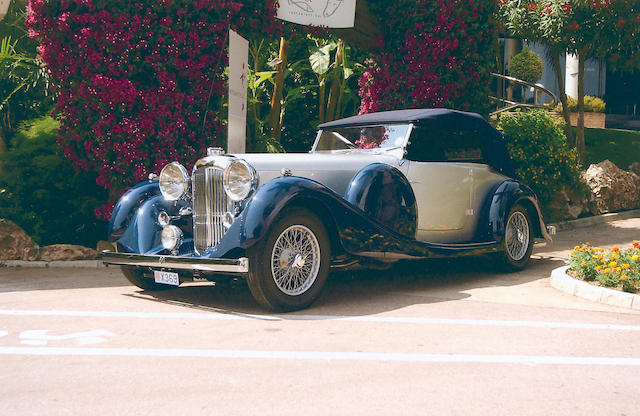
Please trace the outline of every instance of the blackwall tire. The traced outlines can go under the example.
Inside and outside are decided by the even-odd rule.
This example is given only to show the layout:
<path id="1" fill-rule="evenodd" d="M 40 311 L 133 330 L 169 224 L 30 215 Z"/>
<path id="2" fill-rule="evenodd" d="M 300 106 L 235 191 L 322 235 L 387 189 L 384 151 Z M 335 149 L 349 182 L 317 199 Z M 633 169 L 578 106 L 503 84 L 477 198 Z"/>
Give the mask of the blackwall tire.
<path id="1" fill-rule="evenodd" d="M 506 222 L 502 245 L 502 251 L 500 255 L 501 266 L 507 271 L 518 271 L 524 269 L 529 262 L 534 242 L 534 234 L 531 219 L 526 209 L 520 205 L 515 205 L 510 211 Z"/>
<path id="2" fill-rule="evenodd" d="M 169 290 L 175 288 L 175 286 L 156 283 L 153 278 L 149 277 L 144 277 L 143 270 L 137 267 L 131 266 L 121 266 L 121 270 L 123 274 L 127 279 L 131 283 L 139 288 L 143 289 L 147 291 L 162 291 Z"/>
<path id="3" fill-rule="evenodd" d="M 254 298 L 263 306 L 274 311 L 292 311 L 305 308 L 312 304 L 319 296 L 327 279 L 331 259 L 329 238 L 325 227 L 320 219 L 312 212 L 303 208 L 293 208 L 281 214 L 261 241 L 246 251 L 249 261 L 248 286 Z"/>

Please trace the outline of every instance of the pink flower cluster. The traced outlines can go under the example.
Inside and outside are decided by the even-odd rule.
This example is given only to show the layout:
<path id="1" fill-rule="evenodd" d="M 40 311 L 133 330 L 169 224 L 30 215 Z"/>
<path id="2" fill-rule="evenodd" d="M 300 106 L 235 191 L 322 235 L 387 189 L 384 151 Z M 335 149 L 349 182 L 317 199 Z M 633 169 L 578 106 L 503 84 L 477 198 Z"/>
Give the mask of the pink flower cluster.
<path id="1" fill-rule="evenodd" d="M 144 178 L 151 172 L 158 172 L 168 162 L 177 160 L 188 166 L 204 153 L 206 147 L 223 144 L 226 138 L 224 103 L 227 93 L 224 72 L 227 61 L 228 30 L 232 28 L 246 37 L 271 35 L 282 29 L 275 17 L 275 0 L 161 0 L 152 2 L 137 0 L 29 0 L 27 25 L 30 35 L 41 39 L 40 54 L 50 70 L 57 95 L 56 113 L 62 124 L 58 141 L 66 156 L 79 168 L 98 172 L 97 182 L 110 190 L 111 197 L 115 199 L 123 190 Z M 100 216 L 109 216 L 113 200 L 99 211 Z"/>
<path id="2" fill-rule="evenodd" d="M 498 3 L 479 0 L 418 0 L 417 5 L 407 10 L 405 2 L 386 2 L 371 5 L 377 14 L 388 16 L 388 27 L 390 32 L 385 39 L 378 39 L 380 53 L 369 64 L 369 68 L 360 79 L 361 113 L 412 107 L 449 107 L 486 113 L 488 108 L 488 95 L 489 73 L 492 65 L 494 25 L 491 16 Z"/>

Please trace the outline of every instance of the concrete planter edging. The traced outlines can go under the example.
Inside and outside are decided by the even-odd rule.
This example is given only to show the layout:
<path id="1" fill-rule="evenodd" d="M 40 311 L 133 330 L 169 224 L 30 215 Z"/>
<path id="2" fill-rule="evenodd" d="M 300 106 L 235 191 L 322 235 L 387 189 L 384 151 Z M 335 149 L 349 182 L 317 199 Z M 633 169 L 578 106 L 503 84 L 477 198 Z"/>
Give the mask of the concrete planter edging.
<path id="1" fill-rule="evenodd" d="M 619 307 L 636 310 L 640 311 L 640 295 L 633 294 L 596 286 L 569 276 L 566 272 L 570 266 L 563 266 L 553 270 L 550 278 L 552 287 L 569 294 L 592 301 Z"/>

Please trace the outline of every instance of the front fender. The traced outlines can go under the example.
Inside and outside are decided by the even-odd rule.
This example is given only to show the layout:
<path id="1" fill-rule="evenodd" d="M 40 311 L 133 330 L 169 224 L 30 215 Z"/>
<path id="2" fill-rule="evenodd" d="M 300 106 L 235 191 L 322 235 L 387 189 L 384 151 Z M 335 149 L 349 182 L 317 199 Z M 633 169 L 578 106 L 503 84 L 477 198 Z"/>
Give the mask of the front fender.
<path id="1" fill-rule="evenodd" d="M 187 204 L 183 201 L 166 201 L 160 192 L 158 181 L 145 181 L 128 190 L 119 200 L 113 210 L 108 229 L 109 240 L 118 243 L 121 250 L 131 253 L 146 254 L 155 254 L 164 250 L 161 243 L 160 236 L 162 229 L 157 220 L 159 212 L 164 211 L 171 216 L 177 216 L 181 208 Z M 190 217 L 186 217 L 175 223 L 183 230 L 184 240 L 179 252 L 189 252 L 192 245 L 192 227 Z"/>

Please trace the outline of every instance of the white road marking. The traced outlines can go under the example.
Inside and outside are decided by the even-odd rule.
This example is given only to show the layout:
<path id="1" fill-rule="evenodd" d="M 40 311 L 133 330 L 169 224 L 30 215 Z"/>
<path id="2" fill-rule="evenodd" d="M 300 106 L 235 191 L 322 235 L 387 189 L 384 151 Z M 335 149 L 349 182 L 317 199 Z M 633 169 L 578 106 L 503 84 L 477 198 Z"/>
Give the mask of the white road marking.
<path id="1" fill-rule="evenodd" d="M 274 321 L 315 320 L 328 320 L 352 322 L 381 323 L 421 324 L 438 325 L 460 325 L 471 326 L 549 328 L 592 330 L 640 331 L 640 326 L 634 325 L 606 324 L 569 322 L 524 321 L 508 320 L 485 320 L 463 319 L 404 317 L 367 316 L 312 315 L 270 315 L 248 314 L 228 314 L 212 312 L 206 313 L 143 312 L 84 311 L 28 310 L 0 310 L 0 315 L 11 316 L 64 316 L 110 318 L 163 319 L 193 319 L 216 320 L 245 320 L 254 319 Z"/>
<path id="2" fill-rule="evenodd" d="M 74 339 L 81 345 L 90 345 L 108 341 L 106 337 L 113 337 L 116 335 L 106 330 L 98 329 L 99 330 L 94 330 L 63 335 L 47 335 L 51 330 L 30 330 L 21 332 L 20 337 L 21 343 L 27 345 L 42 346 L 47 345 L 49 341 L 56 341 Z"/>
<path id="3" fill-rule="evenodd" d="M 260 359 L 300 360 L 350 361 L 409 362 L 436 363 L 469 363 L 484 364 L 563 365 L 610 366 L 640 366 L 640 358 L 628 357 L 586 357 L 552 356 L 498 355 L 438 354 L 371 353 L 357 352 L 330 352 L 235 350 L 192 349 L 88 348 L 21 347 L 0 347 L 0 355 L 74 356 L 158 357 L 177 358 Z"/>

